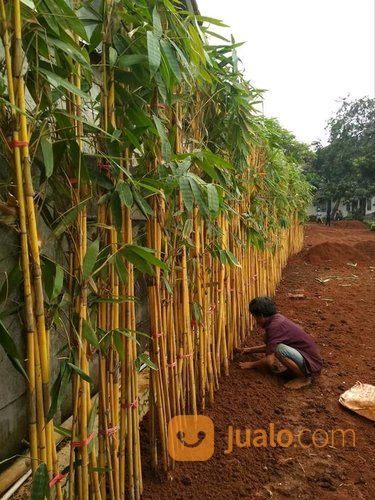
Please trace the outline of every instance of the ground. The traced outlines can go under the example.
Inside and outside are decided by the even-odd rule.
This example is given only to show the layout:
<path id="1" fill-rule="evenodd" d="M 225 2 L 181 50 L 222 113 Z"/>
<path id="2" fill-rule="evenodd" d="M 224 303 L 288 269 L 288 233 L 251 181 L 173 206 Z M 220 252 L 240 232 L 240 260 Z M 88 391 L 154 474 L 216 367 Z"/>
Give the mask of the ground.
<path id="1" fill-rule="evenodd" d="M 149 475 L 147 459 L 145 462 L 145 499 L 217 499 L 244 498 L 353 499 L 375 499 L 375 424 L 343 408 L 339 403 L 339 395 L 358 381 L 375 384 L 375 234 L 360 223 L 343 221 L 328 227 L 315 224 L 308 225 L 303 251 L 289 260 L 276 294 L 276 302 L 280 312 L 299 324 L 312 335 L 320 347 L 324 360 L 324 367 L 321 374 L 310 387 L 297 391 L 286 390 L 280 377 L 254 371 L 239 370 L 238 361 L 250 358 L 243 355 L 235 358 L 230 367 L 230 376 L 221 380 L 220 390 L 216 394 L 214 406 L 205 412 L 213 420 L 215 428 L 215 454 L 206 462 L 178 462 L 165 482 Z M 343 448 L 340 440 L 323 448 L 325 436 L 318 431 L 313 447 L 310 434 L 303 434 L 303 447 L 253 447 L 236 449 L 230 454 L 224 454 L 228 425 L 243 429 L 268 429 L 271 422 L 276 430 L 287 429 L 295 434 L 304 429 L 322 429 L 328 432 L 335 429 L 354 429 L 356 437 L 355 447 L 350 438 Z M 248 346 L 261 343 L 261 334 L 254 334 L 246 341 Z"/>
<path id="2" fill-rule="evenodd" d="M 321 374 L 310 387 L 297 391 L 284 389 L 282 379 L 266 372 L 240 370 L 237 362 L 256 357 L 237 356 L 230 365 L 230 376 L 222 378 L 214 406 L 205 412 L 213 420 L 215 428 L 215 455 L 206 462 L 179 462 L 167 477 L 151 475 L 146 452 L 143 457 L 145 488 L 143 498 L 155 500 L 210 499 L 285 499 L 375 499 L 375 424 L 343 408 L 338 401 L 340 394 L 359 381 L 375 384 L 375 233 L 369 231 L 362 223 L 341 221 L 329 228 L 315 224 L 308 224 L 303 251 L 289 260 L 276 294 L 276 303 L 281 312 L 300 325 L 314 337 L 320 348 L 324 359 L 324 367 Z M 356 437 L 355 447 L 348 436 L 346 447 L 340 447 L 341 440 L 323 447 L 325 439 L 321 432 L 317 433 L 314 448 L 310 434 L 302 433 L 302 447 L 269 447 L 234 449 L 232 454 L 225 454 L 229 424 L 243 430 L 241 438 L 245 439 L 245 429 L 269 429 L 270 424 L 274 424 L 275 430 L 286 429 L 295 434 L 304 429 L 329 431 L 337 429 L 354 429 Z M 28 498 L 30 485 L 30 480 L 11 498 L 16 499 Z M 262 336 L 259 332 L 249 336 L 246 346 L 262 343 Z"/>

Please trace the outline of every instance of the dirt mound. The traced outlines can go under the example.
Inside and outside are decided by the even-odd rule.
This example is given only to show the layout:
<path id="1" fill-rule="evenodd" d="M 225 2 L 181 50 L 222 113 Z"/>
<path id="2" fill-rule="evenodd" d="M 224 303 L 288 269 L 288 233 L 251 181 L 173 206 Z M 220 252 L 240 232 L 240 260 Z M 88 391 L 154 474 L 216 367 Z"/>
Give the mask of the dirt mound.
<path id="1" fill-rule="evenodd" d="M 334 225 L 344 229 L 359 229 L 361 230 L 366 229 L 366 225 L 363 222 L 355 220 L 344 220 L 342 221 L 336 221 L 335 220 Z"/>
<path id="2" fill-rule="evenodd" d="M 355 246 L 356 250 L 357 249 L 371 258 L 374 263 L 375 261 L 375 240 L 368 240 L 370 241 L 365 241 L 357 243 Z"/>
<path id="3" fill-rule="evenodd" d="M 368 263 L 368 256 L 360 249 L 344 244 L 333 242 L 324 242 L 310 248 L 306 253 L 304 257 L 305 261 L 315 265 L 320 264 L 327 263 L 327 264 L 340 266 L 344 265 L 348 262 L 359 263 Z"/>

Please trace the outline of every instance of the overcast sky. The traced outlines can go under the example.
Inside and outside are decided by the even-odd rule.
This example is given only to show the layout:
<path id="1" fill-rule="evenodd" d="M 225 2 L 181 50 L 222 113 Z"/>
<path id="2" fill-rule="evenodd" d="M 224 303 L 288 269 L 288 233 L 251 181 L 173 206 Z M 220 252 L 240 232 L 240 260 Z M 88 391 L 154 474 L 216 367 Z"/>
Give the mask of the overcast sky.
<path id="1" fill-rule="evenodd" d="M 293 132 L 299 139 L 308 143 L 318 139 L 325 141 L 326 134 L 324 129 L 327 121 L 338 108 L 337 100 L 349 94 L 353 97 L 374 96 L 375 90 L 375 0 L 200 0 L 198 4 L 202 15 L 219 18 L 230 26 L 236 40 L 247 42 L 238 51 L 248 77 L 255 86 L 266 89 L 264 111 L 266 115 L 277 117 L 283 126 Z"/>

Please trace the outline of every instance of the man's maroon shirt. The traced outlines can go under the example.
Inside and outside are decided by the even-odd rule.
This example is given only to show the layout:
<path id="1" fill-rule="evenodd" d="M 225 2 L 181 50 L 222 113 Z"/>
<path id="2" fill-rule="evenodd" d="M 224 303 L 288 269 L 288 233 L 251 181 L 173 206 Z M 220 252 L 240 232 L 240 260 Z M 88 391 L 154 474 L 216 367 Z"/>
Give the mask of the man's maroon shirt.
<path id="1" fill-rule="evenodd" d="M 310 335 L 309 335 L 299 326 L 281 314 L 277 313 L 269 318 L 265 326 L 266 336 L 265 341 L 267 346 L 266 351 L 266 356 L 274 353 L 278 344 L 283 343 L 298 350 L 304 358 L 308 368 L 311 373 L 317 373 L 321 370 L 323 361 L 320 354 L 317 346 Z"/>

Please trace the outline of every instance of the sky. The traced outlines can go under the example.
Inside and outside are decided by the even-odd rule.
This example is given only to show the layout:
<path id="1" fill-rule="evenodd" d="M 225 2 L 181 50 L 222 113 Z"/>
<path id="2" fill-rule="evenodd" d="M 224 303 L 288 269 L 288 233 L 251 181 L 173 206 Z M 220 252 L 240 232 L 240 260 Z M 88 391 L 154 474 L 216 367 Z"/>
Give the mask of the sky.
<path id="1" fill-rule="evenodd" d="M 283 126 L 294 133 L 299 140 L 309 143 L 319 140 L 326 144 L 327 134 L 325 128 L 327 121 L 339 107 L 339 99 L 349 94 L 353 98 L 375 95 L 375 0 L 198 0 L 200 14 L 220 19 L 231 27 L 225 34 L 233 33 L 236 41 L 247 42 L 237 50 L 247 77 L 257 88 L 267 89 L 263 112 L 268 116 L 277 117 Z"/>

